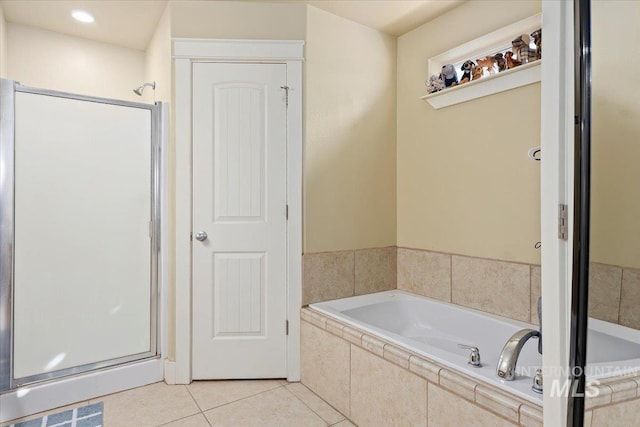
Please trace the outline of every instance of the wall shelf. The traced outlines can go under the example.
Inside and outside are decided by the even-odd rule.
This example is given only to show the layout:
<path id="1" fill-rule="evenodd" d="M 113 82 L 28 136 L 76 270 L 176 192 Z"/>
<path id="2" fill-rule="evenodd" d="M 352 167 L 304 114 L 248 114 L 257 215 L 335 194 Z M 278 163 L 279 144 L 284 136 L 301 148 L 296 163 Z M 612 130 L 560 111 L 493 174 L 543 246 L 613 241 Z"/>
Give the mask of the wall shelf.
<path id="1" fill-rule="evenodd" d="M 508 70 L 454 87 L 445 89 L 439 92 L 429 94 L 420 98 L 430 104 L 434 109 L 438 109 L 446 107 L 515 88 L 535 83 L 541 80 L 541 68 L 542 60 L 539 60 Z"/>

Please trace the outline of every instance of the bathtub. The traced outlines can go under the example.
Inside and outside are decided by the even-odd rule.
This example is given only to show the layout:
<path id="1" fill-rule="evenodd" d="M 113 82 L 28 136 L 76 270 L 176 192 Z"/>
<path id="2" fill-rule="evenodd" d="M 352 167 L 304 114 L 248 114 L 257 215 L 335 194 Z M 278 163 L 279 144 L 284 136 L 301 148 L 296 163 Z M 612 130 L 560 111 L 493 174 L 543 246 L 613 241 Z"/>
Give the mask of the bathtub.
<path id="1" fill-rule="evenodd" d="M 500 353 L 507 340 L 520 329 L 537 327 L 533 325 L 497 316 L 401 291 L 396 290 L 312 304 L 310 308 L 344 323 L 351 325 L 440 364 L 492 385 L 537 405 L 542 406 L 542 395 L 531 390 L 533 376 L 542 363 L 542 357 L 538 352 L 538 338 L 530 339 L 522 349 L 516 368 L 517 376 L 514 381 L 502 381 L 495 373 Z M 586 371 L 588 380 L 621 375 L 640 369 L 640 331 L 590 318 L 588 341 L 588 366 Z M 480 348 L 482 367 L 473 367 L 466 362 L 470 351 L 460 348 L 458 343 Z"/>

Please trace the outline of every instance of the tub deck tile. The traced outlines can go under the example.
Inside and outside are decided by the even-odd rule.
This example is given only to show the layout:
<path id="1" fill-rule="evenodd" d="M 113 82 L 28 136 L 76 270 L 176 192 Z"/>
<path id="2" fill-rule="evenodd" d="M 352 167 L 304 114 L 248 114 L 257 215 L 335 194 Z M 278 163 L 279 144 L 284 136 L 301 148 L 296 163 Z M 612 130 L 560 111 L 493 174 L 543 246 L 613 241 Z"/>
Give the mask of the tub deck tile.
<path id="1" fill-rule="evenodd" d="M 310 323 L 312 323 L 313 312 L 310 310 L 306 308 L 302 308 L 301 311 L 300 316 L 301 314 L 301 319 L 306 321 Z"/>
<path id="2" fill-rule="evenodd" d="M 302 319 L 342 339 L 345 344 L 351 343 L 400 367 L 408 370 L 413 374 L 456 394 L 483 409 L 488 410 L 504 419 L 525 427 L 542 425 L 542 409 L 511 396 L 507 393 L 486 385 L 464 375 L 443 367 L 431 361 L 362 331 L 310 309 L 303 308 L 301 312 Z M 632 399 L 631 393 L 640 393 L 640 377 L 627 377 L 626 381 L 622 382 L 614 378 L 605 385 L 599 385 L 600 394 L 596 397 L 587 399 L 587 409 L 606 405 L 612 402 L 612 397 L 616 392 L 619 399 Z"/>
<path id="3" fill-rule="evenodd" d="M 636 399 L 595 409 L 593 412 L 591 424 L 592 427 L 637 427 L 640 416 L 640 400 Z"/>
<path id="4" fill-rule="evenodd" d="M 602 406 L 610 404 L 611 402 L 613 391 L 608 385 L 601 384 L 597 387 L 598 391 L 597 396 L 591 397 L 587 397 L 585 401 L 585 411 L 593 408 Z"/>
<path id="5" fill-rule="evenodd" d="M 368 426 L 402 427 L 409 426 L 426 426 L 427 416 L 427 381 L 388 361 L 375 356 L 363 349 L 352 345 L 351 362 L 351 413 L 349 418 L 356 424 L 363 427 Z"/>
<path id="6" fill-rule="evenodd" d="M 626 400 L 634 399 L 637 395 L 638 389 L 638 382 L 633 378 L 612 378 L 601 381 L 601 383 L 611 388 L 612 394 L 611 400 L 613 403 L 620 402 Z"/>
<path id="7" fill-rule="evenodd" d="M 342 337 L 342 331 L 344 327 L 345 326 L 341 323 L 332 319 L 326 319 L 326 327 L 325 329 L 329 332 L 339 337 Z"/>
<path id="8" fill-rule="evenodd" d="M 529 406 L 525 404 L 520 406 L 520 425 L 524 427 L 543 427 L 543 413 L 541 408 Z"/>
<path id="9" fill-rule="evenodd" d="M 428 426 L 436 426 L 465 427 L 470 426 L 505 427 L 515 427 L 517 424 L 501 417 L 461 397 L 431 383 L 428 384 L 427 415 L 428 419 L 427 422 Z"/>
<path id="10" fill-rule="evenodd" d="M 426 379 L 431 382 L 438 383 L 439 373 L 442 368 L 441 367 L 426 360 L 418 356 L 412 355 L 409 359 L 409 370 L 417 375 L 422 377 Z"/>
<path id="11" fill-rule="evenodd" d="M 348 326 L 344 326 L 342 333 L 343 338 L 348 341 L 361 347 L 362 347 L 362 339 L 363 333 L 359 331 Z"/>
<path id="12" fill-rule="evenodd" d="M 301 382 L 307 387 L 344 415 L 349 416 L 350 377 L 350 364 L 351 344 L 338 337 L 307 322 L 301 322 Z"/>
<path id="13" fill-rule="evenodd" d="M 326 329 L 326 317 L 319 313 L 311 311 L 311 323 L 316 326 L 322 329 Z"/>
<path id="14" fill-rule="evenodd" d="M 362 347 L 368 351 L 378 356 L 383 357 L 385 343 L 381 340 L 372 336 L 364 334 L 362 337 Z"/>
<path id="15" fill-rule="evenodd" d="M 583 427 L 591 427 L 592 423 L 593 413 L 593 411 L 585 411 L 585 414 L 584 423 Z"/>
<path id="16" fill-rule="evenodd" d="M 521 403 L 509 396 L 492 388 L 481 385 L 477 385 L 475 389 L 475 400 L 477 404 L 512 421 L 517 423 L 519 420 L 519 411 Z"/>
<path id="17" fill-rule="evenodd" d="M 449 369 L 441 369 L 439 373 L 439 384 L 446 389 L 447 389 L 472 402 L 475 402 L 475 394 L 476 382 L 468 378 L 448 370 Z"/>
<path id="18" fill-rule="evenodd" d="M 383 358 L 397 365 L 406 369 L 409 369 L 409 359 L 412 355 L 410 353 L 395 346 L 390 344 L 385 344 L 383 351 Z"/>

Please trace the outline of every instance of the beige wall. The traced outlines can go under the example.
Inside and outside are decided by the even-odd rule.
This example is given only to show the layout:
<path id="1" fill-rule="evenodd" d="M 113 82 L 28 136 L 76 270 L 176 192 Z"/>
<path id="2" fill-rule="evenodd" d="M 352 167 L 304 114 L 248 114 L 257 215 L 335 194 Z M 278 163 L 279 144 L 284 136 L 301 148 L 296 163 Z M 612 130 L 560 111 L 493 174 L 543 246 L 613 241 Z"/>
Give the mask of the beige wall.
<path id="1" fill-rule="evenodd" d="M 637 45 L 640 34 L 637 20 L 640 15 L 640 1 L 592 1 L 592 62 L 593 66 L 592 93 L 592 194 L 591 261 L 625 267 L 640 268 L 640 120 L 640 104 L 638 100 L 640 93 L 637 85 L 624 83 L 619 77 L 622 70 L 636 70 L 640 64 L 640 50 Z"/>
<path id="2" fill-rule="evenodd" d="M 79 38 L 13 23 L 8 23 L 8 64 L 7 77 L 20 82 L 24 85 L 94 96 L 140 101 L 140 98 L 131 91 L 143 81 L 145 61 L 144 52 Z"/>
<path id="3" fill-rule="evenodd" d="M 7 69 L 7 39 L 6 22 L 4 16 L 4 12 L 2 4 L 0 2 L 0 78 L 6 77 Z"/>
<path id="4" fill-rule="evenodd" d="M 466 3 L 398 39 L 398 184 L 398 246 L 535 264 L 540 263 L 539 252 L 533 246 L 540 238 L 540 209 L 539 164 L 527 158 L 527 149 L 540 144 L 540 84 L 530 85 L 438 110 L 417 98 L 426 93 L 424 83 L 427 77 L 427 60 L 454 47 L 541 11 L 541 3 L 537 1 L 478 1 Z"/>
<path id="5" fill-rule="evenodd" d="M 156 100 L 170 102 L 172 94 L 172 72 L 171 49 L 171 22 L 170 7 L 168 4 L 164 12 L 159 21 L 153 36 L 148 45 L 145 56 L 145 82 L 156 81 Z M 151 97 L 150 101 L 154 100 Z"/>
<path id="6" fill-rule="evenodd" d="M 239 2 L 235 1 L 171 1 L 172 37 L 202 38 L 249 39 L 286 39 L 303 40 L 305 36 L 305 4 L 300 4 Z"/>
<path id="7" fill-rule="evenodd" d="M 304 179 L 305 253 L 388 246 L 396 243 L 395 139 L 396 67 L 396 41 L 393 37 L 313 7 L 308 7 L 307 13 L 305 118 L 305 170 Z"/>

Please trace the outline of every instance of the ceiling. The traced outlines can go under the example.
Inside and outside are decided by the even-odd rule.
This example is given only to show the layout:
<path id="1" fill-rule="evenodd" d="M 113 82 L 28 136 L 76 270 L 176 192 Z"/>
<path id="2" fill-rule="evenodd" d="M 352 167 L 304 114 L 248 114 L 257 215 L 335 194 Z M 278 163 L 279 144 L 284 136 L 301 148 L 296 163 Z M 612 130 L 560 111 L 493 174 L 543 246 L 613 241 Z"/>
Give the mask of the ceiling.
<path id="1" fill-rule="evenodd" d="M 2 0 L 4 14 L 7 21 L 36 27 L 52 31 L 140 50 L 145 50 L 153 35 L 154 30 L 167 4 L 166 0 Z M 395 36 L 403 34 L 440 15 L 466 0 L 283 0 L 276 0 L 277 3 L 306 3 L 334 14 Z M 82 24 L 75 21 L 70 15 L 72 9 L 83 9 L 91 12 L 97 20 L 91 24 Z M 266 2 L 272 0 L 256 0 Z"/>
<path id="2" fill-rule="evenodd" d="M 388 1 L 376 0 L 342 1 L 329 0 L 312 0 L 305 3 L 334 14 L 395 36 L 399 36 L 452 9 L 465 0 L 413 0 L 409 1 L 403 0 Z"/>
<path id="3" fill-rule="evenodd" d="M 117 1 L 95 0 L 3 0 L 2 4 L 6 21 L 32 26 L 69 35 L 103 42 L 140 50 L 145 50 L 152 37 L 159 20 L 167 4 L 167 0 L 129 0 Z M 83 9 L 93 13 L 96 22 L 89 24 L 83 24 L 74 20 L 70 15 L 72 9 Z"/>

